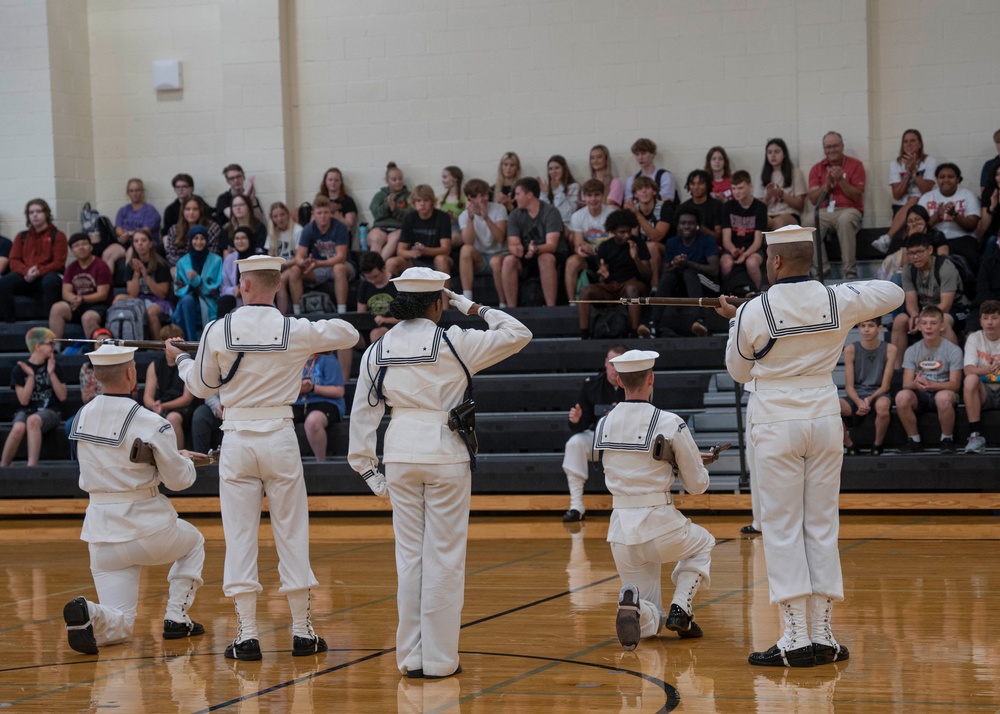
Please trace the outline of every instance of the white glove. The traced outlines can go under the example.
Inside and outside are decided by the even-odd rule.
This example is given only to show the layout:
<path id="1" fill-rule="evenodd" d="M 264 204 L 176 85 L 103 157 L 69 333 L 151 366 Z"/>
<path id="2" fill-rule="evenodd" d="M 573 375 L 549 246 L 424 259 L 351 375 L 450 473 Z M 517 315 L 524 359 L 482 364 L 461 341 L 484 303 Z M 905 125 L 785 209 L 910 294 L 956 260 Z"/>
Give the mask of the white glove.
<path id="1" fill-rule="evenodd" d="M 381 498 L 386 498 L 389 496 L 385 476 L 377 470 L 371 469 L 363 475 L 365 482 L 375 495 Z"/>
<path id="2" fill-rule="evenodd" d="M 469 310 L 475 303 L 469 299 L 448 289 L 444 289 L 444 293 L 448 296 L 449 300 L 451 306 L 458 310 L 463 314 L 469 314 Z"/>

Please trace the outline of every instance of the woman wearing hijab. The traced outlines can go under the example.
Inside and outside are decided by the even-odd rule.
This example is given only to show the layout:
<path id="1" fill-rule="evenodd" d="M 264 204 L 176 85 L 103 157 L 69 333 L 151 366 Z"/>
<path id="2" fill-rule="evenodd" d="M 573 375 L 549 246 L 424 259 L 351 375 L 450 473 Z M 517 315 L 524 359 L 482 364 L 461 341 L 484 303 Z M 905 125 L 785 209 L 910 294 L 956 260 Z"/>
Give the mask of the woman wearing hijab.
<path id="1" fill-rule="evenodd" d="M 234 250 L 227 255 L 223 262 L 221 287 L 217 314 L 220 318 L 243 304 L 239 290 L 239 271 L 236 261 L 251 257 L 262 252 L 252 247 L 254 238 L 253 230 L 245 225 L 236 229 L 232 238 Z"/>
<path id="2" fill-rule="evenodd" d="M 223 260 L 208 249 L 206 227 L 196 224 L 188 232 L 189 252 L 177 262 L 175 277 L 175 293 L 179 299 L 174 312 L 174 322 L 182 329 L 187 340 L 196 341 L 200 338 L 201 329 L 217 317 L 217 304 L 222 277 Z"/>

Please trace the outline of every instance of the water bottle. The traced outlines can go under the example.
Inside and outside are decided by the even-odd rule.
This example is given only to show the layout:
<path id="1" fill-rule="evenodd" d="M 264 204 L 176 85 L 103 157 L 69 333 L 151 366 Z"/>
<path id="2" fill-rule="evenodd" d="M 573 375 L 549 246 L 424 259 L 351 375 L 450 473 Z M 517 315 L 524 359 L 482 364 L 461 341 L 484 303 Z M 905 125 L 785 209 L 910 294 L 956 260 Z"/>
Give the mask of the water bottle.
<path id="1" fill-rule="evenodd" d="M 368 244 L 367 240 L 368 228 L 368 223 L 360 223 L 358 233 L 360 250 L 364 252 L 368 251 Z"/>

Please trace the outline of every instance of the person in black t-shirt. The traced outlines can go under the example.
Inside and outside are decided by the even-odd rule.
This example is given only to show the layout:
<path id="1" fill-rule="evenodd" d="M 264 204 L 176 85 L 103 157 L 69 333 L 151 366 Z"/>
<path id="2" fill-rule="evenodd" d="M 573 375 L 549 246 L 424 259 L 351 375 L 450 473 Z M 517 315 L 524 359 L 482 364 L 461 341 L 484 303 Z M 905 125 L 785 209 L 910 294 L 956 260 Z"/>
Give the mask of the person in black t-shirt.
<path id="1" fill-rule="evenodd" d="M 689 173 L 685 187 L 687 191 L 691 194 L 691 198 L 681 204 L 677 212 L 678 217 L 682 211 L 693 210 L 699 218 L 698 232 L 711 235 L 721 248 L 722 242 L 722 229 L 724 204 L 709 195 L 712 183 L 712 176 L 702 168 Z"/>
<path id="2" fill-rule="evenodd" d="M 432 187 L 423 183 L 413 189 L 410 196 L 410 201 L 415 210 L 408 213 L 403 218 L 400 237 L 396 253 L 386 264 L 389 274 L 397 276 L 410 267 L 426 267 L 450 274 L 453 262 L 450 256 L 452 240 L 451 220 L 447 213 L 434 208 L 436 198 Z"/>
<path id="3" fill-rule="evenodd" d="M 720 263 L 723 282 L 733 272 L 735 266 L 744 265 L 748 275 L 753 291 L 759 291 L 761 286 L 761 267 L 763 260 L 761 253 L 763 246 L 763 233 L 767 228 L 767 205 L 754 198 L 752 192 L 752 181 L 747 171 L 737 171 L 732 178 L 732 187 L 734 199 L 726 203 L 723 216 L 723 253 Z"/>
<path id="4" fill-rule="evenodd" d="M 359 271 L 363 278 L 357 289 L 356 312 L 372 314 L 376 326 L 368 332 L 368 341 L 359 329 L 359 339 L 354 347 L 342 349 L 336 353 L 345 379 L 350 378 L 352 367 L 354 349 L 363 350 L 383 336 L 399 320 L 389 315 L 389 305 L 397 294 L 396 286 L 390 280 L 391 276 L 381 255 L 375 251 L 368 251 L 361 255 L 359 261 Z"/>
<path id="5" fill-rule="evenodd" d="M 37 466 L 39 459 L 43 434 L 57 427 L 62 420 L 57 404 L 67 398 L 67 388 L 59 377 L 56 369 L 54 333 L 43 327 L 35 327 L 27 331 L 25 339 L 30 355 L 27 361 L 18 361 L 11 373 L 10 384 L 15 393 L 19 409 L 15 412 L 10 432 L 4 445 L 0 465 L 4 467 L 10 466 L 23 438 L 27 433 L 28 449 L 27 466 Z"/>

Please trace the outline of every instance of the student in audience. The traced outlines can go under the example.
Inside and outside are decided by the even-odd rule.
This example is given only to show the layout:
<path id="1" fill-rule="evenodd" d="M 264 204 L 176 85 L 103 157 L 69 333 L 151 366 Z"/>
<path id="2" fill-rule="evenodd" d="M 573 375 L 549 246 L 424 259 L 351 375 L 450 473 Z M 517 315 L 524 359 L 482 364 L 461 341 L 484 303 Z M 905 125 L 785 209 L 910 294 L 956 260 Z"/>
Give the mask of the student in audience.
<path id="1" fill-rule="evenodd" d="M 4 236 L 0 235 L 0 276 L 4 275 L 8 271 L 9 265 L 9 256 L 12 245 L 12 241 Z"/>
<path id="2" fill-rule="evenodd" d="M 0 459 L 0 466 L 7 467 L 11 465 L 21 441 L 27 434 L 27 466 L 37 466 L 39 460 L 43 435 L 59 426 L 62 420 L 58 405 L 67 399 L 67 388 L 58 375 L 55 353 L 55 335 L 45 327 L 33 327 L 26 334 L 25 341 L 30 354 L 27 361 L 18 360 L 11 372 L 10 385 L 15 394 L 18 408 L 14 415 L 11 430 L 7 437 Z"/>
<path id="3" fill-rule="evenodd" d="M 390 315 L 389 305 L 397 293 L 395 285 L 391 281 L 392 276 L 386 269 L 384 261 L 379 253 L 370 250 L 361 255 L 359 269 L 364 279 L 358 284 L 356 312 L 372 314 L 376 327 L 369 332 L 367 345 L 362 335 L 357 346 L 362 350 L 383 336 L 398 320 Z"/>
<path id="4" fill-rule="evenodd" d="M 248 258 L 259 253 L 251 247 L 252 233 L 248 227 L 239 227 L 233 237 L 233 251 L 228 254 L 223 261 L 222 270 L 222 279 L 218 301 L 217 318 L 220 318 L 243 304 L 241 297 L 239 285 L 239 271 L 236 261 Z"/>
<path id="5" fill-rule="evenodd" d="M 589 163 L 591 171 L 590 178 L 601 181 L 605 191 L 603 201 L 614 208 L 622 208 L 624 201 L 624 186 L 620 180 L 614 176 L 610 151 L 604 144 L 598 144 L 591 148 L 589 156 Z"/>
<path id="6" fill-rule="evenodd" d="M 166 207 L 163 213 L 163 219 L 161 237 L 166 235 L 169 230 L 178 223 L 184 205 L 189 198 L 197 198 L 203 201 L 200 196 L 194 195 L 195 181 L 189 174 L 179 173 L 173 177 L 171 184 L 175 191 L 176 199 Z"/>
<path id="7" fill-rule="evenodd" d="M 915 129 L 908 129 L 903 133 L 898 158 L 889 166 L 889 180 L 892 196 L 893 219 L 888 232 L 872 243 L 875 248 L 884 252 L 887 251 L 892 238 L 903 231 L 908 209 L 916 205 L 920 197 L 934 188 L 937 162 L 925 153 L 921 133 Z"/>
<path id="8" fill-rule="evenodd" d="M 465 209 L 465 198 L 462 193 L 462 188 L 464 177 L 462 170 L 456 166 L 447 166 L 443 169 L 441 179 L 444 192 L 437 200 L 437 208 L 448 215 L 452 225 L 452 241 L 454 246 L 462 246 L 462 239 L 458 221 L 459 216 Z"/>
<path id="9" fill-rule="evenodd" d="M 1000 169 L 1000 128 L 993 135 L 993 139 L 997 153 L 997 156 L 985 162 L 982 167 L 980 181 L 980 192 L 982 192 L 986 187 L 990 177 L 995 175 L 997 170 Z"/>
<path id="10" fill-rule="evenodd" d="M 193 196 L 184 201 L 180 216 L 175 224 L 171 225 L 163 240 L 164 253 L 173 276 L 177 263 L 188 251 L 187 235 L 191 228 L 196 225 L 202 226 L 206 229 L 209 250 L 218 254 L 222 253 L 229 238 L 224 238 L 222 228 L 210 218 L 208 207 L 200 197 Z"/>
<path id="11" fill-rule="evenodd" d="M 861 223 L 864 208 L 863 203 L 866 175 L 864 167 L 860 161 L 844 154 L 844 141 L 839 133 L 832 131 L 823 136 L 823 149 L 825 158 L 811 168 L 808 181 L 809 189 L 808 195 L 812 204 L 820 207 L 819 220 L 821 229 L 835 227 L 840 245 L 844 279 L 857 279 L 856 250 L 856 236 Z M 824 267 L 829 264 L 824 260 Z"/>
<path id="12" fill-rule="evenodd" d="M 626 180 L 625 189 L 625 199 L 629 200 L 634 198 L 633 187 L 634 181 L 640 177 L 646 177 L 652 179 L 658 188 L 657 193 L 660 201 L 675 201 L 676 192 L 672 175 L 668 170 L 655 167 L 655 161 L 657 146 L 651 139 L 641 138 L 632 143 L 631 151 L 639 167 L 639 171 Z"/>
<path id="13" fill-rule="evenodd" d="M 949 252 L 954 255 L 961 255 L 975 272 L 979 267 L 979 242 L 973 237 L 981 218 L 981 208 L 978 197 L 969 190 L 960 186 L 963 174 L 955 163 L 942 163 L 937 166 L 935 174 L 937 186 L 920 197 L 919 205 L 925 207 L 930 217 L 930 226 L 941 231 L 948 241 Z"/>
<path id="14" fill-rule="evenodd" d="M 402 226 L 402 220 L 411 209 L 409 205 L 410 193 L 404 183 L 403 173 L 394 162 L 388 162 L 386 170 L 385 179 L 387 185 L 381 188 L 370 201 L 370 208 L 373 218 L 373 225 L 367 238 L 370 249 L 380 252 L 385 261 L 395 256 Z"/>
<path id="15" fill-rule="evenodd" d="M 865 320 L 857 325 L 862 339 L 845 346 L 843 360 L 845 367 L 845 390 L 847 398 L 840 398 L 841 415 L 844 419 L 856 417 L 862 418 L 875 411 L 875 436 L 871 455 L 881 455 L 890 420 L 892 401 L 890 392 L 896 354 L 896 346 L 881 339 L 882 325 L 880 320 Z M 859 451 L 854 445 L 849 430 L 845 424 L 844 443 L 848 455 L 858 455 Z"/>
<path id="16" fill-rule="evenodd" d="M 126 298 L 141 299 L 145 304 L 149 334 L 158 335 L 161 328 L 161 318 L 168 321 L 172 312 L 172 304 L 170 298 L 172 280 L 170 270 L 165 260 L 156 249 L 148 231 L 144 228 L 136 230 L 133 236 L 133 258 L 126 264 L 125 275 L 127 292 L 115 297 L 115 301 Z M 205 231 L 204 227 L 195 225 L 189 231 L 188 241 L 190 244 L 190 231 Z"/>
<path id="17" fill-rule="evenodd" d="M 568 249 L 563 235 L 564 225 L 558 210 L 549 204 L 541 202 L 539 198 L 541 191 L 538 180 L 527 177 L 519 180 L 515 187 L 514 194 L 518 207 L 510 214 L 507 229 L 509 254 L 504 257 L 502 267 L 503 296 L 509 307 L 517 307 L 520 279 L 539 275 L 545 306 L 554 307 L 557 301 L 559 269 L 565 258 Z"/>
<path id="18" fill-rule="evenodd" d="M 539 183 L 541 191 L 539 198 L 557 208 L 564 223 L 568 223 L 573 214 L 578 208 L 578 201 L 580 194 L 580 186 L 575 180 L 564 157 L 560 155 L 554 155 L 547 161 L 547 181 L 539 178 Z"/>
<path id="19" fill-rule="evenodd" d="M 725 204 L 723 215 L 723 246 L 724 252 L 720 259 L 721 273 L 723 281 L 733 272 L 735 266 L 744 264 L 754 293 L 761 290 L 761 266 L 763 262 L 761 252 L 763 245 L 763 233 L 767 228 L 767 208 L 764 203 L 754 198 L 752 192 L 752 181 L 747 171 L 737 171 L 732 178 L 732 187 L 734 198 Z"/>
<path id="20" fill-rule="evenodd" d="M 193 450 L 197 453 L 207 454 L 210 450 L 220 445 L 222 440 L 222 434 L 221 427 L 224 413 L 221 398 L 217 392 L 207 398 L 194 410 L 191 421 L 192 441 Z"/>
<path id="21" fill-rule="evenodd" d="M 644 297 L 648 295 L 651 272 L 649 262 L 650 258 L 645 239 L 637 232 L 638 224 L 633 213 L 622 209 L 614 211 L 608 218 L 605 226 L 610 238 L 599 245 L 597 249 L 598 267 L 597 271 L 598 281 L 583 288 L 580 295 L 581 301 Z M 578 313 L 581 337 L 585 339 L 590 337 L 590 321 L 591 305 L 581 302 L 578 306 Z M 641 306 L 629 305 L 628 311 L 631 336 L 636 336 L 641 316 Z"/>
<path id="22" fill-rule="evenodd" d="M 280 287 L 276 297 L 277 308 L 284 314 L 289 314 L 290 307 L 294 305 L 294 314 L 298 314 L 298 301 L 302 292 L 301 274 L 298 278 L 297 295 L 290 301 L 290 286 L 295 255 L 301 238 L 302 227 L 292 220 L 288 207 L 282 202 L 278 201 L 271 204 L 269 211 L 268 242 L 268 255 L 281 257 L 286 261 L 282 266 Z"/>
<path id="23" fill-rule="evenodd" d="M 166 419 L 173 429 L 178 449 L 183 449 L 185 440 L 184 421 L 192 412 L 193 396 L 179 375 L 175 361 L 166 353 L 159 353 L 148 366 L 145 379 L 143 397 L 143 406 Z M 165 341 L 172 338 L 184 336 L 179 325 L 166 325 L 160 330 L 159 339 Z"/>
<path id="24" fill-rule="evenodd" d="M 173 322 L 182 329 L 185 339 L 192 341 L 199 340 L 202 329 L 217 317 L 219 292 L 222 280 L 223 259 L 208 250 L 206 228 L 196 225 L 190 229 L 188 236 L 189 253 L 177 263 L 175 275 L 175 293 L 178 299 L 173 315 Z M 247 228 L 237 229 L 240 235 L 244 235 Z"/>
<path id="25" fill-rule="evenodd" d="M 657 184 L 646 176 L 639 176 L 633 183 L 633 198 L 625 200 L 625 209 L 634 215 L 637 221 L 639 235 L 644 238 L 651 255 L 655 254 L 659 256 L 658 260 L 662 263 L 663 245 L 666 237 L 670 232 L 674 218 L 673 202 L 669 201 L 661 201 L 657 194 Z M 658 266 L 656 274 L 660 275 Z"/>
<path id="26" fill-rule="evenodd" d="M 342 173 L 337 167 L 331 167 L 325 173 L 318 192 L 330 199 L 333 218 L 341 222 L 347 227 L 349 234 L 353 231 L 357 216 L 357 207 L 353 198 L 346 193 Z"/>
<path id="27" fill-rule="evenodd" d="M 223 170 L 223 174 L 229 186 L 228 190 L 220 194 L 217 199 L 213 216 L 215 222 L 221 226 L 227 225 L 231 216 L 231 207 L 232 199 L 239 194 L 245 196 L 251 209 L 259 222 L 263 222 L 264 218 L 259 201 L 255 193 L 255 177 L 251 176 L 247 181 L 243 170 L 240 165 L 234 163 L 226 166 Z"/>
<path id="28" fill-rule="evenodd" d="M 231 217 L 226 227 L 227 239 L 226 252 L 232 251 L 233 247 L 232 243 L 236 230 L 241 227 L 250 228 L 252 235 L 252 247 L 256 254 L 266 250 L 267 242 L 267 230 L 265 224 L 258 219 L 256 211 L 251 210 L 250 200 L 244 195 L 233 196 L 230 206 Z"/>
<path id="29" fill-rule="evenodd" d="M 986 439 L 982 434 L 981 411 L 1000 409 L 1000 300 L 987 300 L 982 303 L 979 310 L 980 330 L 968 335 L 964 350 L 964 367 L 963 394 L 970 434 L 965 450 L 966 454 L 983 453 L 986 447 Z"/>
<path id="30" fill-rule="evenodd" d="M 324 196 L 318 194 L 313 201 L 312 221 L 303 228 L 295 257 L 295 267 L 289 269 L 288 285 L 293 305 L 297 305 L 304 288 L 312 290 L 332 281 L 337 312 L 341 314 L 346 313 L 349 285 L 355 274 L 354 267 L 348 259 L 349 234 L 344 223 L 333 220 L 331 201 Z"/>
<path id="31" fill-rule="evenodd" d="M 112 294 L 112 275 L 107 265 L 93 255 L 93 245 L 86 233 L 76 233 L 69 240 L 70 248 L 76 260 L 67 266 L 63 275 L 62 300 L 51 307 L 49 318 L 49 327 L 57 339 L 62 338 L 67 322 L 81 324 L 86 338 L 102 325 Z"/>
<path id="32" fill-rule="evenodd" d="M 489 201 L 490 189 L 484 180 L 472 179 L 465 184 L 464 190 L 467 201 L 466 210 L 459 215 L 459 226 L 462 238 L 462 245 L 459 258 L 459 267 L 463 296 L 473 300 L 473 286 L 475 274 L 492 274 L 500 303 L 505 304 L 501 273 L 503 258 L 507 253 L 506 243 L 508 212 L 501 204 Z"/>
<path id="33" fill-rule="evenodd" d="M 922 452 L 923 448 L 918 430 L 917 418 L 920 413 L 936 409 L 941 430 L 941 453 L 955 452 L 954 438 L 955 410 L 959 391 L 962 387 L 963 353 L 957 345 L 942 337 L 945 325 L 943 313 L 938 307 L 930 306 L 921 310 L 919 319 L 920 329 L 923 339 L 906 349 L 903 361 L 903 387 L 897 394 L 895 400 L 898 417 L 908 437 L 907 443 L 900 448 L 900 452 L 907 453 Z"/>
<path id="34" fill-rule="evenodd" d="M 983 256 L 988 257 L 996 251 L 997 238 L 1000 233 L 1000 187 L 1000 163 L 996 170 L 988 180 L 981 197 L 981 219 L 976 231 L 976 236 L 980 239 L 980 243 L 984 245 Z"/>
<path id="35" fill-rule="evenodd" d="M 53 225 L 51 210 L 43 198 L 29 200 L 25 207 L 25 213 L 27 229 L 16 236 L 11 246 L 9 257 L 9 271 L 0 278 L 0 319 L 10 323 L 16 321 L 15 295 L 26 295 L 35 299 L 40 299 L 47 314 L 61 298 L 62 282 L 60 275 L 66 264 L 68 249 L 66 236 Z"/>
<path id="36" fill-rule="evenodd" d="M 490 187 L 493 202 L 501 204 L 509 213 L 517 207 L 513 199 L 514 186 L 521 177 L 521 163 L 518 155 L 514 152 L 506 152 L 502 156 L 498 166 L 497 178 L 495 184 Z"/>
<path id="37" fill-rule="evenodd" d="M 315 354 L 310 356 L 303 368 L 299 399 L 292 405 L 296 423 L 303 423 L 306 436 L 317 462 L 325 462 L 327 447 L 327 428 L 329 424 L 340 422 L 346 409 L 344 397 L 345 391 L 343 374 L 336 358 L 329 354 Z"/>
<path id="38" fill-rule="evenodd" d="M 410 197 L 414 210 L 408 213 L 403 220 L 396 256 L 386 261 L 387 270 L 396 277 L 409 267 L 426 267 L 450 274 L 453 262 L 450 256 L 452 230 L 450 216 L 435 207 L 435 197 L 432 187 L 424 183 L 415 187 Z"/>
<path id="39" fill-rule="evenodd" d="M 584 270 L 592 271 L 595 275 L 598 267 L 597 254 L 597 247 L 609 238 L 605 225 L 608 218 L 616 209 L 604 202 L 605 187 L 598 179 L 590 179 L 584 183 L 582 190 L 585 206 L 573 213 L 569 223 L 570 238 L 569 255 L 566 262 L 564 273 L 566 293 L 570 299 L 575 299 L 580 275 Z M 662 250 L 658 256 L 662 262 Z M 654 266 L 654 275 L 658 272 Z M 650 249 L 651 257 L 654 252 Z"/>
<path id="40" fill-rule="evenodd" d="M 706 155 L 704 170 L 712 175 L 712 182 L 711 197 L 723 203 L 733 199 L 731 178 L 732 172 L 729 157 L 724 148 L 720 146 L 711 147 Z"/>
<path id="41" fill-rule="evenodd" d="M 112 270 L 116 262 L 126 256 L 136 229 L 143 228 L 148 230 L 155 245 L 160 243 L 161 216 L 154 206 L 145 202 L 145 193 L 143 181 L 138 178 L 130 178 L 127 183 L 127 194 L 129 202 L 118 210 L 115 220 L 115 232 L 117 241 L 103 250 L 102 259 Z"/>
<path id="42" fill-rule="evenodd" d="M 804 208 L 807 191 L 806 183 L 801 170 L 793 165 L 785 141 L 780 138 L 773 138 L 766 144 L 765 159 L 754 195 L 766 204 L 768 211 L 768 231 L 773 231 L 787 225 L 801 225 L 801 215 Z"/>
<path id="43" fill-rule="evenodd" d="M 699 220 L 698 231 L 712 236 L 720 248 L 722 244 L 722 219 L 724 208 L 724 204 L 708 195 L 712 180 L 711 174 L 701 169 L 693 170 L 688 176 L 685 186 L 690 195 L 689 199 L 681 203 L 676 213 L 679 215 L 682 210 L 693 210 L 698 216 Z"/>

